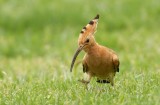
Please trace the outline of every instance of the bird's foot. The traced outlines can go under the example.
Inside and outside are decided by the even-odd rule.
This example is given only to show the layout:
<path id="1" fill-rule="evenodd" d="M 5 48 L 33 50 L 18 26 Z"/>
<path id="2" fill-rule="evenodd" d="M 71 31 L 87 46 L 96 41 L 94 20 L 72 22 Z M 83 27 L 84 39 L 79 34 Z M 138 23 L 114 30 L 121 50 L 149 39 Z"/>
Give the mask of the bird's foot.
<path id="1" fill-rule="evenodd" d="M 80 80 L 77 80 L 82 83 L 87 84 L 90 82 L 83 79 Z"/>
<path id="2" fill-rule="evenodd" d="M 78 81 L 84 84 L 86 90 L 88 90 L 88 87 L 89 81 L 87 81 L 83 79 L 79 80 Z"/>

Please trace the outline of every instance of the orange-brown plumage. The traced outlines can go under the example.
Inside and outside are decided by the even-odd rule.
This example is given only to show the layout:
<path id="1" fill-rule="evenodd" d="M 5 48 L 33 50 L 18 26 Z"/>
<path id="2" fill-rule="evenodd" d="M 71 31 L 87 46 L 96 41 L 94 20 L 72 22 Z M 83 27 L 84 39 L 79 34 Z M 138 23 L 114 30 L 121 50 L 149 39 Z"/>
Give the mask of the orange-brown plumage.
<path id="1" fill-rule="evenodd" d="M 78 41 L 79 48 L 77 50 L 74 56 L 72 61 L 71 68 L 70 70 L 72 71 L 73 66 L 76 59 L 76 58 L 82 49 L 83 50 L 85 51 L 85 56 L 84 56 L 82 64 L 83 64 L 83 72 L 85 72 L 89 75 L 88 76 L 87 80 L 81 80 L 81 82 L 85 83 L 89 83 L 92 77 L 98 77 L 97 82 L 107 83 L 111 83 L 111 85 L 114 85 L 114 81 L 113 80 L 116 73 L 117 72 L 119 72 L 119 65 L 120 63 L 118 57 L 114 51 L 108 48 L 98 44 L 95 40 L 94 35 L 96 31 L 97 26 L 99 17 L 99 15 L 97 15 L 94 19 L 89 22 L 89 24 L 88 24 L 84 27 L 80 33 Z"/>

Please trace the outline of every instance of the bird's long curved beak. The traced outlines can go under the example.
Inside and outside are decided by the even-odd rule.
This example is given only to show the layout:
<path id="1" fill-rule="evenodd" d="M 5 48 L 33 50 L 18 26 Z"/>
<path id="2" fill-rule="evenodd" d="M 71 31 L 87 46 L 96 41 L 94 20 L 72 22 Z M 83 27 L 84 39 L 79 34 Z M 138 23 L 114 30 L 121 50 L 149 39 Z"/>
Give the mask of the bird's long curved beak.
<path id="1" fill-rule="evenodd" d="M 79 47 L 75 53 L 73 57 L 70 69 L 70 72 L 72 72 L 72 69 L 74 65 L 76 59 L 78 55 L 82 50 L 85 45 L 84 43 L 84 45 Z"/>

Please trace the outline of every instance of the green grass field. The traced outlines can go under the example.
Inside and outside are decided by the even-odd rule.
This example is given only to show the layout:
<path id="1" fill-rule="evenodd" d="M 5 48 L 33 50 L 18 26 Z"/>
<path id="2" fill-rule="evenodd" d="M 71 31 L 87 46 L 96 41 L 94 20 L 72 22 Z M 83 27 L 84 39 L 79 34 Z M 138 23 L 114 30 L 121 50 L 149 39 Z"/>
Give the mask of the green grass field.
<path id="1" fill-rule="evenodd" d="M 80 1 L 72 0 L 0 0 L 0 105 L 78 105 L 154 105 L 160 105 L 160 33 L 160 0 L 102 0 L 98 1 L 94 0 L 82 0 Z M 95 36 L 98 43 L 106 46 L 116 51 L 119 56 L 121 64 L 120 65 L 120 72 L 116 74 L 115 81 L 115 86 L 113 87 L 109 84 L 99 84 L 94 81 L 97 79 L 92 79 L 88 91 L 77 80 L 83 78 L 82 67 L 80 65 L 70 73 L 70 65 L 73 55 L 77 48 L 77 40 L 82 27 L 86 25 L 90 20 L 96 16 L 96 14 L 100 14 L 100 18 L 97 32 Z M 79 55 L 77 60 L 81 60 L 84 54 L 84 52 Z"/>

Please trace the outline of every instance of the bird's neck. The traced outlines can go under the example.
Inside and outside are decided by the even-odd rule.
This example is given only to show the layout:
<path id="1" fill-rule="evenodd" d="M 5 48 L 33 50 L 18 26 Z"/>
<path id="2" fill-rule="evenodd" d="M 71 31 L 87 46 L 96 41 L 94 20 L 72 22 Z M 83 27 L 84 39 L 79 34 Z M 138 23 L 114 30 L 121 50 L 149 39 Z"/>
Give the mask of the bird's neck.
<path id="1" fill-rule="evenodd" d="M 97 51 L 99 47 L 99 44 L 97 43 L 93 43 L 93 44 L 89 46 L 85 49 L 83 50 L 88 54 L 96 53 L 94 52 Z"/>

